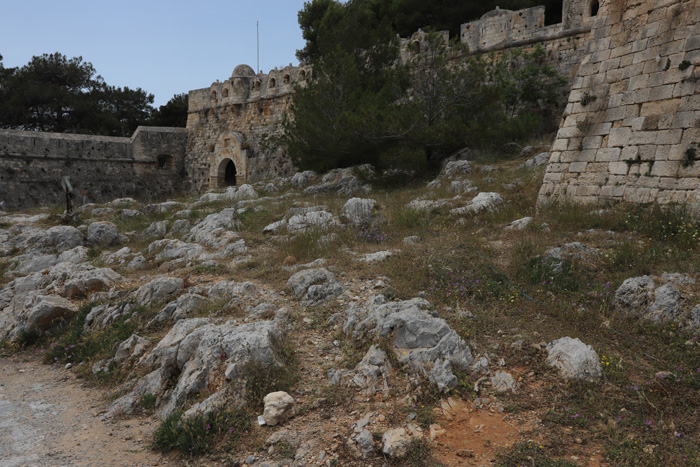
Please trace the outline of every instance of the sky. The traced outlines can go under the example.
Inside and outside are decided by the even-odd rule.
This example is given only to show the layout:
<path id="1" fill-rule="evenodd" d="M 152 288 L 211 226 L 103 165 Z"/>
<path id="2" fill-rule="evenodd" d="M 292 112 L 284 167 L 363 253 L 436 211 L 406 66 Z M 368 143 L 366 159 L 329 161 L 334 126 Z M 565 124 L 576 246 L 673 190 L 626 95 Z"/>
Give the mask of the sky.
<path id="1" fill-rule="evenodd" d="M 209 86 L 215 81 L 228 79 L 236 65 L 247 64 L 256 69 L 256 22 L 259 22 L 260 52 L 260 69 L 265 73 L 274 68 L 298 63 L 294 53 L 305 45 L 297 21 L 297 12 L 303 8 L 304 0 L 121 0 L 115 1 L 89 0 L 0 0 L 0 52 L 5 67 L 24 66 L 33 56 L 58 52 L 70 58 L 79 56 L 91 63 L 107 84 L 120 87 L 141 88 L 155 95 L 155 106 L 164 105 L 173 95 Z"/>

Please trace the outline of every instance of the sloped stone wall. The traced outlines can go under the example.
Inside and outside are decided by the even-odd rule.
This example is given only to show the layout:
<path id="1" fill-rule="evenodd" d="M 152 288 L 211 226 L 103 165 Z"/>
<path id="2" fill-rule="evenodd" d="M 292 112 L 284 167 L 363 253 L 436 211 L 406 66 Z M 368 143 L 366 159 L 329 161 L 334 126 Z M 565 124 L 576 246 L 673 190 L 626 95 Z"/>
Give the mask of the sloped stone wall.
<path id="1" fill-rule="evenodd" d="M 180 194 L 187 134 L 184 128 L 139 127 L 131 138 L 7 130 L 0 130 L 0 201 L 4 202 L 7 209 L 23 209 L 28 207 L 64 203 L 65 199 L 61 186 L 61 178 L 68 175 L 76 191 L 76 203 L 97 202 L 128 196 L 143 199 L 156 199 Z"/>
<path id="2" fill-rule="evenodd" d="M 700 184 L 700 52 L 700 0 L 607 0 L 595 20 L 586 52 L 579 67 L 539 194 L 538 203 L 567 200 L 582 203 L 603 203 L 613 201 L 665 204 L 671 202 L 699 204 Z"/>

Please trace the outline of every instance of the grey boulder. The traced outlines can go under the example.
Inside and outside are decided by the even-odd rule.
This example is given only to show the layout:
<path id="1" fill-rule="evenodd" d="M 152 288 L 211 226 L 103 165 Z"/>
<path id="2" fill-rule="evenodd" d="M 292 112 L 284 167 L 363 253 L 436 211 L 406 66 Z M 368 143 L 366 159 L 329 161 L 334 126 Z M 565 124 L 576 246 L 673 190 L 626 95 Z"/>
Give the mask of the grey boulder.
<path id="1" fill-rule="evenodd" d="M 599 379 L 602 375 L 602 369 L 599 357 L 592 346 L 585 344 L 577 338 L 563 337 L 548 344 L 547 348 L 548 356 L 546 360 L 548 365 L 557 368 L 564 379 L 579 379 L 593 381 Z"/>

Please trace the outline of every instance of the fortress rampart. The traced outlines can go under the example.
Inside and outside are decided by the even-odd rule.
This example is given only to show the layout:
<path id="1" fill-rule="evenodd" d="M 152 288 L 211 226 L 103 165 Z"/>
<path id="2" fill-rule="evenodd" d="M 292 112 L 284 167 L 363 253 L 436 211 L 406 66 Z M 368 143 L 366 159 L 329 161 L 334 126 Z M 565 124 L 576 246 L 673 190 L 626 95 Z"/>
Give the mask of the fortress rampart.
<path id="1" fill-rule="evenodd" d="M 539 195 L 539 203 L 568 200 L 580 203 L 597 204 L 614 201 L 665 204 L 671 202 L 699 205 L 700 183 L 700 65 L 700 0 L 614 0 L 605 3 L 594 23 L 589 42 L 574 81 L 567 106 L 555 141 Z"/>
<path id="2" fill-rule="evenodd" d="M 131 196 L 144 199 L 165 197 L 179 192 L 181 188 L 181 175 L 184 169 L 184 158 L 187 133 L 184 128 L 139 127 L 131 138 L 110 137 L 11 130 L 0 130 L 0 198 L 10 210 L 65 202 L 60 182 L 63 176 L 69 176 L 75 190 L 79 202 L 98 202 L 126 196 Z"/>
<path id="3" fill-rule="evenodd" d="M 296 67 L 290 65 L 281 70 L 274 69 L 268 74 L 255 73 L 248 65 L 239 65 L 234 70 L 231 77 L 223 82 L 216 81 L 208 88 L 190 91 L 187 128 L 189 135 L 186 162 L 188 168 L 187 189 L 200 192 L 205 189 L 258 181 L 267 178 L 290 175 L 293 170 L 291 162 L 282 149 L 266 149 L 263 143 L 266 136 L 274 134 L 291 104 L 295 84 L 303 85 L 310 76 L 311 67 L 303 65 Z"/>

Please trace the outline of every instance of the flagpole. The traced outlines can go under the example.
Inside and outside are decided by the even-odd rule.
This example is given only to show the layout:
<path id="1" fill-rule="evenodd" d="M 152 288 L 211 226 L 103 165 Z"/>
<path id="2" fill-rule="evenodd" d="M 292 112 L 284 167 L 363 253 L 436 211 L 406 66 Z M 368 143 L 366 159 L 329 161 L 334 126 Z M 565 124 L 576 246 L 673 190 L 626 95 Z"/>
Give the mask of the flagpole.
<path id="1" fill-rule="evenodd" d="M 259 57 L 260 53 L 259 42 L 259 21 L 257 21 L 256 29 L 257 41 L 257 73 L 260 73 Z"/>

